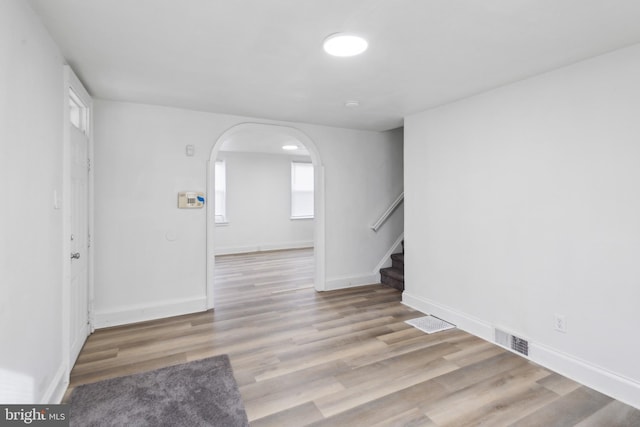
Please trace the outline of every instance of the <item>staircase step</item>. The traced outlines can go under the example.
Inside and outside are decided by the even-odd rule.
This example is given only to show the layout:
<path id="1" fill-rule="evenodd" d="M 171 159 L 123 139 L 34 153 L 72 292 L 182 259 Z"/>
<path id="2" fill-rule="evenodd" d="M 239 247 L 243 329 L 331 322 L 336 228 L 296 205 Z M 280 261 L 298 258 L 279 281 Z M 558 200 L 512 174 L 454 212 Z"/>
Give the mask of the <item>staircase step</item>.
<path id="1" fill-rule="evenodd" d="M 395 288 L 399 290 L 404 290 L 404 275 L 403 271 L 397 268 L 391 267 L 380 269 L 381 279 L 381 283 Z"/>
<path id="2" fill-rule="evenodd" d="M 404 280 L 404 275 L 402 270 L 392 267 L 389 267 L 385 268 L 381 268 L 380 273 L 398 280 Z"/>
<path id="3" fill-rule="evenodd" d="M 404 256 L 403 252 L 398 254 L 393 254 L 391 255 L 392 263 L 392 267 L 399 269 L 403 272 L 404 272 Z"/>

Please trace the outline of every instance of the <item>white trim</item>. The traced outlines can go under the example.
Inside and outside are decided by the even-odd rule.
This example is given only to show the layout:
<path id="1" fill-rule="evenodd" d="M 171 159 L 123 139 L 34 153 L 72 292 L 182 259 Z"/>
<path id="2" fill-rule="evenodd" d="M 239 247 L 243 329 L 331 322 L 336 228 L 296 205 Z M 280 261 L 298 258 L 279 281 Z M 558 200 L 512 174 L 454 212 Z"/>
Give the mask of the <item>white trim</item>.
<path id="1" fill-rule="evenodd" d="M 427 314 L 433 315 L 457 326 L 458 328 L 491 342 L 494 342 L 494 328 L 489 324 L 479 319 L 462 312 L 440 304 L 428 299 L 411 295 L 405 290 L 402 295 L 402 303 L 412 308 Z"/>
<path id="2" fill-rule="evenodd" d="M 315 279 L 314 283 L 316 291 L 322 291 L 326 290 L 325 251 L 325 170 L 320 158 L 319 153 L 315 145 L 306 148 L 312 148 L 313 152 L 314 174 L 315 178 L 314 185 L 314 245 L 315 267 Z M 313 144 L 311 140 L 308 141 Z"/>
<path id="3" fill-rule="evenodd" d="M 207 311 L 206 297 L 189 298 L 168 300 L 149 304 L 140 304 L 120 307 L 114 310 L 104 312 L 96 309 L 95 316 L 95 328 L 102 328 L 151 320 L 198 312 Z"/>
<path id="4" fill-rule="evenodd" d="M 68 377 L 66 374 L 67 368 L 64 361 L 59 366 L 54 376 L 48 386 L 41 399 L 40 400 L 41 404 L 59 404 L 63 398 L 69 383 Z"/>
<path id="5" fill-rule="evenodd" d="M 544 367 L 632 406 L 640 409 L 640 383 L 596 365 L 542 344 L 529 341 L 529 355 L 528 359 Z M 460 329 L 493 343 L 495 326 L 462 312 L 440 304 L 428 299 L 411 295 L 405 291 L 402 296 L 402 303 L 426 314 L 431 314 L 454 324 Z"/>
<path id="6" fill-rule="evenodd" d="M 88 152 L 87 152 L 89 164 L 88 181 L 88 207 L 87 211 L 88 215 L 88 241 L 89 247 L 87 248 L 88 254 L 88 300 L 87 309 L 88 307 L 89 334 L 93 333 L 95 329 L 94 322 L 95 280 L 95 260 L 94 244 L 95 234 L 94 225 L 95 213 L 94 209 L 95 205 L 95 177 L 94 172 L 95 168 L 94 155 L 94 110 L 92 100 L 89 107 L 89 133 L 88 137 L 89 141 Z"/>
<path id="7" fill-rule="evenodd" d="M 547 346 L 533 342 L 529 342 L 529 357 L 533 361 L 565 376 L 610 396 L 622 402 L 640 409 L 640 383 L 624 376 L 610 371 L 599 366 Z"/>
<path id="8" fill-rule="evenodd" d="M 332 290 L 343 289 L 362 286 L 376 284 L 380 283 L 380 278 L 379 273 L 371 274 L 370 272 L 358 275 L 340 276 L 327 278 L 325 288 L 326 291 Z"/>
<path id="9" fill-rule="evenodd" d="M 404 239 L 404 231 L 393 244 L 389 250 L 385 254 L 378 264 L 374 270 L 374 274 L 378 274 L 379 276 L 380 269 L 391 266 L 392 264 L 391 255 L 397 253 L 402 253 L 402 242 Z"/>
<path id="10" fill-rule="evenodd" d="M 226 255 L 258 252 L 280 250 L 296 249 L 309 248 L 313 248 L 315 242 L 311 241 L 301 241 L 297 242 L 289 242 L 270 244 L 264 244 L 233 247 L 215 247 L 215 255 Z"/>

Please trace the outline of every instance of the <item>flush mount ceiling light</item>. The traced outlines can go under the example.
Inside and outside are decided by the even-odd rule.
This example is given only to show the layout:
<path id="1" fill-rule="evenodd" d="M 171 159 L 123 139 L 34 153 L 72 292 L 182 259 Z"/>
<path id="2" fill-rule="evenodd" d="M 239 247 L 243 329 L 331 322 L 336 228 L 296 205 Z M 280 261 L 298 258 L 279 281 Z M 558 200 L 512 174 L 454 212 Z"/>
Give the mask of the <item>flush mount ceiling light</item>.
<path id="1" fill-rule="evenodd" d="M 355 108 L 359 107 L 360 104 L 359 101 L 355 100 L 349 100 L 344 103 L 345 107 L 350 108 Z"/>
<path id="2" fill-rule="evenodd" d="M 289 151 L 296 150 L 299 148 L 297 145 L 286 145 L 282 146 L 282 149 L 285 150 Z"/>
<path id="3" fill-rule="evenodd" d="M 324 42 L 323 47 L 326 52 L 331 55 L 341 57 L 346 57 L 358 55 L 364 52 L 368 47 L 368 42 L 362 37 L 356 35 L 344 33 L 336 33 L 327 37 Z"/>

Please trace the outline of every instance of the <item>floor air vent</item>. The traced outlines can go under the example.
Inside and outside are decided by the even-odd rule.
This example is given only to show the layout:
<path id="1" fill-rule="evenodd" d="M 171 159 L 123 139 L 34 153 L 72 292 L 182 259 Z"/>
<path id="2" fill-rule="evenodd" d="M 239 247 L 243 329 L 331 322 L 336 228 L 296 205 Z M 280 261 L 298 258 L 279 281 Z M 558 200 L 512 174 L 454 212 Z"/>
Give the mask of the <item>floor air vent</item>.
<path id="1" fill-rule="evenodd" d="M 455 325 L 449 323 L 443 320 L 430 315 L 425 317 L 415 318 L 404 322 L 424 332 L 429 334 L 455 328 Z"/>
<path id="2" fill-rule="evenodd" d="M 500 345 L 523 355 L 528 356 L 528 341 L 522 338 L 513 335 L 504 331 L 495 328 L 495 342 Z"/>

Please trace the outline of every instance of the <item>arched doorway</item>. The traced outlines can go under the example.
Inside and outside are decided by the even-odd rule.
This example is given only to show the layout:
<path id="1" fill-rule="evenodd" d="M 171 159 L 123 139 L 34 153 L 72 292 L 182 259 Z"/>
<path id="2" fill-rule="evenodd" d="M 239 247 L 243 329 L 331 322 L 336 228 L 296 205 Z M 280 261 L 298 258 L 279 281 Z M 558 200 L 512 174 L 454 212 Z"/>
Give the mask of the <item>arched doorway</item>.
<path id="1" fill-rule="evenodd" d="M 316 146 L 308 136 L 296 128 L 278 125 L 255 123 L 243 123 L 234 126 L 226 131 L 218 138 L 211 151 L 208 166 L 207 192 L 209 201 L 206 205 L 207 215 L 207 282 L 206 286 L 207 302 L 207 309 L 214 308 L 215 260 L 216 225 L 215 220 L 215 197 L 211 197 L 215 192 L 215 161 L 224 142 L 236 136 L 248 133 L 270 133 L 282 135 L 297 140 L 309 153 L 314 169 L 314 261 L 315 268 L 314 286 L 317 291 L 325 290 L 325 229 L 324 206 L 324 171 L 319 152 Z"/>

